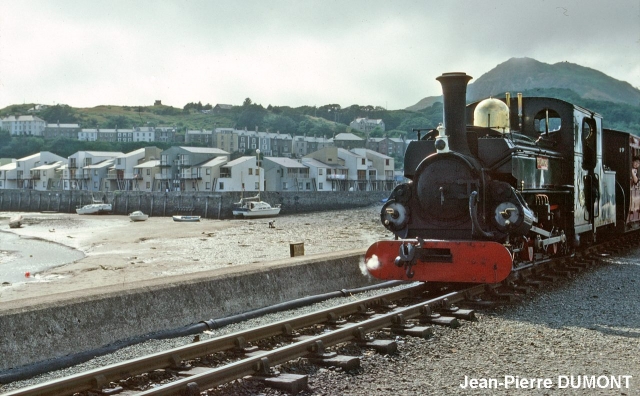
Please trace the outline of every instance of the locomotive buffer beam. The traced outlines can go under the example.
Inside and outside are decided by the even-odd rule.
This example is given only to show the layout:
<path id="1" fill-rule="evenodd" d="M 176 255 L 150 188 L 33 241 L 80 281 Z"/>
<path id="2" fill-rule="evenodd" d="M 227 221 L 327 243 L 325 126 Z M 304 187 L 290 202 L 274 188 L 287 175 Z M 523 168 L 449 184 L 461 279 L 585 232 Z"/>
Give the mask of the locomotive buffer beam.
<path id="1" fill-rule="evenodd" d="M 424 240 L 417 238 L 383 241 L 379 241 L 370 246 L 365 255 L 365 262 L 367 269 L 371 275 L 379 279 L 400 279 L 431 282 L 495 283 L 502 282 L 512 271 L 512 260 L 511 253 L 500 243 L 489 241 L 459 240 Z"/>

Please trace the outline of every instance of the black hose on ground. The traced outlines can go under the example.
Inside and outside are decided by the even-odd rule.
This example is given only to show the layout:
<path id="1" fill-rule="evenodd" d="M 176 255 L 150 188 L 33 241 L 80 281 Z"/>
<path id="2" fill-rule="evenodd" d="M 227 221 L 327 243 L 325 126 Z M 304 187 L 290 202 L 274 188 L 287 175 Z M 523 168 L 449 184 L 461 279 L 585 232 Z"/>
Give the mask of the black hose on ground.
<path id="1" fill-rule="evenodd" d="M 312 296 L 306 297 L 228 317 L 219 319 L 211 319 L 180 328 L 150 334 L 121 341 L 96 349 L 32 364 L 27 366 L 10 369 L 0 373 L 0 384 L 5 384 L 30 378 L 34 376 L 80 364 L 96 357 L 112 353 L 120 349 L 152 339 L 164 339 L 192 335 L 221 327 L 271 313 L 292 309 L 338 297 L 346 297 L 350 295 L 367 291 L 393 287 L 407 282 L 401 281 L 388 281 L 379 284 L 353 289 L 348 289 Z"/>

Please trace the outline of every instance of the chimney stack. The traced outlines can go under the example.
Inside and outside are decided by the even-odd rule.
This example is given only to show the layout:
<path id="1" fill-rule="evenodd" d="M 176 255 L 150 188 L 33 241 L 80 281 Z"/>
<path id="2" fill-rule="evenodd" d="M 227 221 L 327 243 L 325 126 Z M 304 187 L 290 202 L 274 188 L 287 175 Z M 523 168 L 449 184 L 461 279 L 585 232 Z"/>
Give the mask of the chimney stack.
<path id="1" fill-rule="evenodd" d="M 444 103 L 443 110 L 443 118 L 446 135 L 449 136 L 448 141 L 450 149 L 465 155 L 471 155 L 467 141 L 466 130 L 466 92 L 467 84 L 473 78 L 463 73 L 455 72 L 453 73 L 445 73 L 436 79 L 441 83 L 443 91 L 443 99 Z"/>

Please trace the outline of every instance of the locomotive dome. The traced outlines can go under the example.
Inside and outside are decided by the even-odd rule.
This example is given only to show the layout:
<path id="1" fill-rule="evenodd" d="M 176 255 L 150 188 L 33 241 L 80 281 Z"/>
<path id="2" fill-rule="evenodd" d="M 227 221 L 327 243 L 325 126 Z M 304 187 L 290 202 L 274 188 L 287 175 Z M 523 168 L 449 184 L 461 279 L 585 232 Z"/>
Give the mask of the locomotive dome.
<path id="1" fill-rule="evenodd" d="M 480 102 L 476 107 L 474 113 L 474 126 L 483 127 L 487 127 L 505 133 L 510 131 L 509 122 L 509 107 L 499 99 L 489 98 Z"/>

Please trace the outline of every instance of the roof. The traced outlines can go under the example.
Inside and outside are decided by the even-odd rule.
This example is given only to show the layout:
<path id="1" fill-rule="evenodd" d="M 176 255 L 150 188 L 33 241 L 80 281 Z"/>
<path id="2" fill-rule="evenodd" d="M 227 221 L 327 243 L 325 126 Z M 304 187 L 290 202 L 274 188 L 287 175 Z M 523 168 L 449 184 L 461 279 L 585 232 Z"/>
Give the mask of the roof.
<path id="1" fill-rule="evenodd" d="M 125 154 L 121 152 L 113 152 L 93 151 L 85 151 L 86 154 L 89 154 L 93 156 L 112 157 L 117 157 L 122 156 Z"/>
<path id="2" fill-rule="evenodd" d="M 338 155 L 339 157 L 343 156 L 362 157 L 361 155 L 357 154 L 342 148 L 338 148 L 337 151 L 338 151 Z"/>
<path id="3" fill-rule="evenodd" d="M 128 158 L 139 154 L 143 154 L 144 156 L 145 150 L 146 152 L 145 148 L 141 148 L 124 154 L 121 156 L 120 157 L 124 158 Z"/>
<path id="4" fill-rule="evenodd" d="M 265 157 L 264 159 L 270 161 L 287 168 L 308 168 L 307 166 L 295 160 L 289 158 L 283 157 Z"/>
<path id="5" fill-rule="evenodd" d="M 45 125 L 48 128 L 78 128 L 80 127 L 79 124 L 69 124 L 53 123 L 49 123 Z"/>
<path id="6" fill-rule="evenodd" d="M 390 159 L 392 158 L 384 154 L 368 149 L 360 149 L 356 148 L 358 149 L 352 149 L 351 152 L 361 156 L 374 156 L 379 157 L 385 159 Z"/>
<path id="7" fill-rule="evenodd" d="M 322 168 L 341 169 L 349 169 L 345 166 L 344 166 L 336 164 L 328 164 L 313 158 L 305 158 L 303 164 L 310 166 L 308 165 L 318 168 Z"/>
<path id="8" fill-rule="evenodd" d="M 225 165 L 225 167 L 229 167 L 237 165 L 244 162 L 252 160 L 255 161 L 256 159 L 256 157 L 252 156 L 243 156 L 229 162 Z"/>
<path id="9" fill-rule="evenodd" d="M 36 167 L 30 169 L 33 170 L 46 170 L 54 168 L 57 168 L 65 164 L 64 163 L 63 161 L 58 161 L 53 163 L 43 165 Z"/>
<path id="10" fill-rule="evenodd" d="M 340 133 L 335 136 L 334 140 L 349 140 L 362 141 L 363 139 L 354 134 L 350 133 Z"/>
<path id="11" fill-rule="evenodd" d="M 83 169 L 100 169 L 106 167 L 111 166 L 114 164 L 114 160 L 112 159 L 106 159 L 108 160 L 104 160 L 95 164 L 84 166 Z"/>
<path id="12" fill-rule="evenodd" d="M 216 157 L 212 159 L 203 162 L 203 163 L 197 165 L 195 166 L 204 167 L 211 167 L 221 165 L 225 163 L 228 159 L 226 156 L 219 156 L 221 157 Z"/>
<path id="13" fill-rule="evenodd" d="M 151 160 L 142 163 L 133 167 L 134 169 L 138 168 L 153 168 L 159 166 L 161 161 L 159 160 Z"/>
<path id="14" fill-rule="evenodd" d="M 21 115 L 17 117 L 12 115 L 8 116 L 1 120 L 4 122 L 22 121 L 26 122 L 33 121 L 37 121 L 44 122 L 44 120 L 32 115 Z"/>
<path id="15" fill-rule="evenodd" d="M 193 153 L 224 154 L 229 154 L 229 153 L 223 150 L 217 148 L 195 147 L 183 146 L 179 146 L 180 148 Z"/>
<path id="16" fill-rule="evenodd" d="M 17 169 L 17 162 L 13 162 L 8 164 L 0 166 L 0 170 L 13 170 Z"/>

